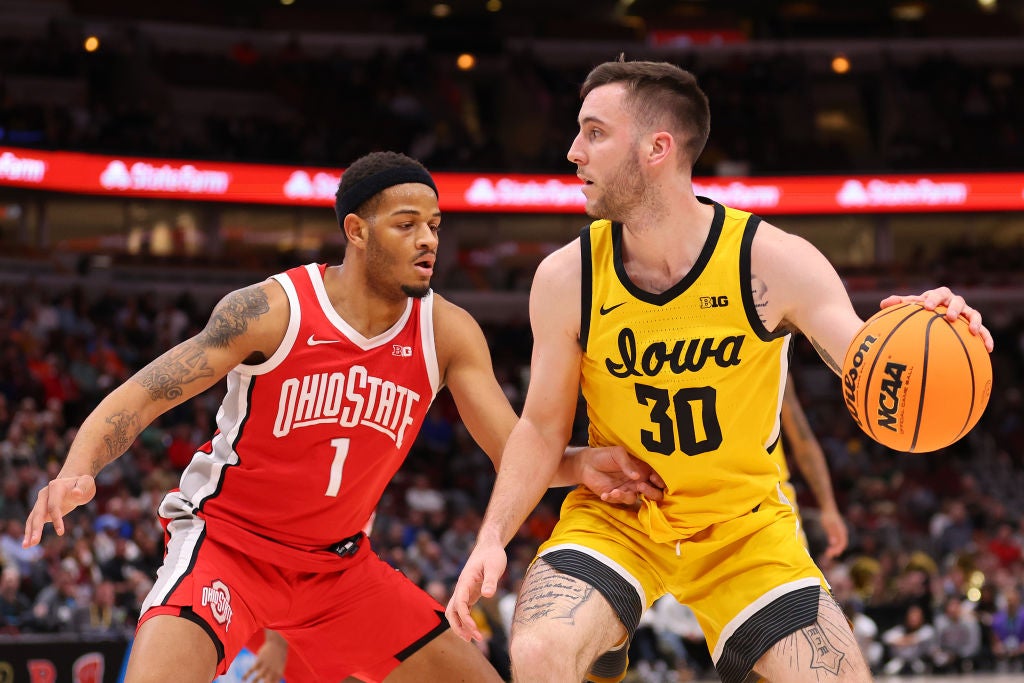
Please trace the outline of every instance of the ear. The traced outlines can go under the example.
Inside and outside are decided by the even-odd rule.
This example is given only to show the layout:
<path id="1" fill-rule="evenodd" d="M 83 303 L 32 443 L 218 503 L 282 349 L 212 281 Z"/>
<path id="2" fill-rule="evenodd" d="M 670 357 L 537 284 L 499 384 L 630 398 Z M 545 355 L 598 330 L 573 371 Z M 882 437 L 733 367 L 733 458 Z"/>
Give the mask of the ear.
<path id="1" fill-rule="evenodd" d="M 346 238 L 349 244 L 361 244 L 366 242 L 368 236 L 369 226 L 367 222 L 354 213 L 350 213 L 346 215 L 343 224 L 343 230 Z"/>
<path id="2" fill-rule="evenodd" d="M 647 161 L 649 164 L 656 165 L 663 163 L 670 157 L 676 156 L 679 152 L 679 150 L 672 134 L 666 131 L 657 131 L 651 135 Z"/>

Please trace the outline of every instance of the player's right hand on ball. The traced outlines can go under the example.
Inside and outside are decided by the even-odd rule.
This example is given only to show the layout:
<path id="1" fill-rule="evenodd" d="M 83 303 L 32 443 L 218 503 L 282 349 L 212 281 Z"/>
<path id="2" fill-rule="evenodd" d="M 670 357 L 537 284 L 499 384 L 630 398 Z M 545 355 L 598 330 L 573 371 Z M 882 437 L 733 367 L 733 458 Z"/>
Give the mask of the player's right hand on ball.
<path id="1" fill-rule="evenodd" d="M 62 536 L 65 531 L 63 517 L 73 509 L 92 500 L 96 492 L 95 479 L 89 475 L 81 475 L 73 477 L 58 477 L 40 490 L 35 504 L 26 521 L 24 538 L 22 544 L 25 548 L 36 545 L 40 542 L 44 526 L 48 522 L 52 523 L 57 534 Z"/>
<path id="2" fill-rule="evenodd" d="M 464 640 L 483 642 L 483 637 L 471 614 L 472 608 L 481 597 L 492 597 L 497 589 L 497 584 L 507 565 L 507 558 L 503 547 L 498 543 L 483 543 L 479 541 L 469 557 L 459 577 L 446 610 L 446 615 L 454 632 Z"/>

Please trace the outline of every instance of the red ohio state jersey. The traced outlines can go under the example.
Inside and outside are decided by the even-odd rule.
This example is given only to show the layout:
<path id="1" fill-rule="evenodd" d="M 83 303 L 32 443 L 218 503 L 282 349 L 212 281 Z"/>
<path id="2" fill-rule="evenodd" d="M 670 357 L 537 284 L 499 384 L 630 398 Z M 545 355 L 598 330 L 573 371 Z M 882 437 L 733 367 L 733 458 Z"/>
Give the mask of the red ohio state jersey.
<path id="1" fill-rule="evenodd" d="M 410 298 L 404 313 L 391 329 L 368 340 L 341 318 L 330 302 L 323 282 L 324 265 L 310 264 L 273 276 L 289 296 L 290 320 L 282 344 L 270 358 L 258 365 L 238 365 L 227 375 L 227 393 L 216 417 L 218 432 L 195 456 L 181 477 L 180 490 L 166 496 L 159 513 L 171 519 L 195 514 L 206 523 L 206 533 L 221 543 L 284 566 L 310 571 L 338 569 L 341 559 L 326 548 L 364 529 L 387 484 L 404 460 L 440 385 L 433 333 L 432 292 L 422 299 Z"/>

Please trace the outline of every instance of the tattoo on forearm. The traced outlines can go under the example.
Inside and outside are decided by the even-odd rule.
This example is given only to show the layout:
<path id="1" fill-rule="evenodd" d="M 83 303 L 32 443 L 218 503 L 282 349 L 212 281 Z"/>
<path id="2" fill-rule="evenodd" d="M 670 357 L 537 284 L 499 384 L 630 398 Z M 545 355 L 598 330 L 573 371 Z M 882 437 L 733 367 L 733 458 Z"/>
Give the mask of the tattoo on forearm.
<path id="1" fill-rule="evenodd" d="M 106 418 L 106 422 L 112 426 L 111 432 L 103 437 L 106 446 L 107 462 L 100 462 L 97 458 L 92 464 L 94 477 L 106 463 L 118 457 L 125 452 L 141 431 L 138 412 L 121 411 Z"/>
<path id="2" fill-rule="evenodd" d="M 566 621 L 573 625 L 575 612 L 593 596 L 593 587 L 583 581 L 559 572 L 545 563 L 538 562 L 531 571 L 521 590 L 514 618 L 516 622 L 527 623 L 549 617 Z"/>
<path id="3" fill-rule="evenodd" d="M 266 293 L 258 286 L 253 286 L 232 293 L 218 304 L 205 328 L 198 338 L 203 346 L 223 348 L 229 345 L 231 341 L 246 331 L 249 322 L 270 311 L 269 302 Z"/>
<path id="4" fill-rule="evenodd" d="M 754 306 L 763 325 L 767 328 L 767 319 L 765 311 L 768 304 L 767 293 L 767 283 L 756 275 L 752 274 L 751 279 L 751 284 Z"/>
<path id="5" fill-rule="evenodd" d="M 808 337 L 813 347 L 828 366 L 836 374 L 841 376 L 842 369 L 836 361 L 815 339 Z"/>
<path id="6" fill-rule="evenodd" d="M 213 376 L 214 372 L 208 364 L 205 352 L 199 345 L 192 341 L 188 341 L 170 350 L 138 372 L 132 379 L 146 389 L 152 399 L 175 400 L 183 394 L 183 385 L 196 380 Z"/>

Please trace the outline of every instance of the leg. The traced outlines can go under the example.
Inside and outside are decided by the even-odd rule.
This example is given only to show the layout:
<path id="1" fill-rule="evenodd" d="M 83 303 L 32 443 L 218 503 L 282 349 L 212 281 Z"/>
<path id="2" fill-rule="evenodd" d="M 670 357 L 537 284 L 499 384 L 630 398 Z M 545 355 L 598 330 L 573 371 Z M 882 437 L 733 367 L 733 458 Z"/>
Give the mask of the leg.
<path id="1" fill-rule="evenodd" d="M 872 678 L 844 614 L 830 595 L 822 588 L 820 596 L 816 621 L 782 638 L 763 655 L 754 666 L 754 670 L 769 681 L 791 683 L 822 683 L 826 681 L 841 683 L 857 683 L 870 682 Z"/>
<path id="2" fill-rule="evenodd" d="M 209 683 L 216 675 L 218 660 L 217 649 L 207 632 L 196 623 L 184 618 L 167 615 L 159 615 L 148 620 L 140 626 L 132 647 L 125 678 L 126 683 Z"/>
<path id="3" fill-rule="evenodd" d="M 542 558 L 538 558 L 530 568 L 523 582 L 513 621 L 510 651 L 514 681 L 534 683 L 579 683 L 599 656 L 623 642 L 627 633 L 617 613 L 608 600 L 589 583 L 554 569 Z"/>
<path id="4" fill-rule="evenodd" d="M 425 681 L 452 683 L 500 683 L 501 679 L 478 647 L 472 643 L 465 642 L 449 630 L 447 630 L 404 661 L 385 678 L 385 683 L 421 683 Z"/>

